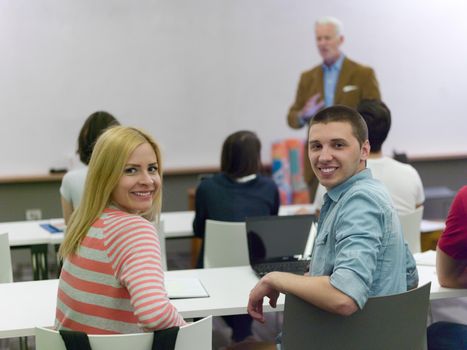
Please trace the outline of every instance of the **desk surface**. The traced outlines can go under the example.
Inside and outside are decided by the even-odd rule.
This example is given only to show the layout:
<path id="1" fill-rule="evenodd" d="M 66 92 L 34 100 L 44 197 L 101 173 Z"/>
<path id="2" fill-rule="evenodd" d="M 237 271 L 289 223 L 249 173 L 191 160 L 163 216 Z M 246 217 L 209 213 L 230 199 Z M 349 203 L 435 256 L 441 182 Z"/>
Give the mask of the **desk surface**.
<path id="1" fill-rule="evenodd" d="M 0 223 L 0 232 L 9 232 L 10 246 L 16 246 L 42 244 L 59 244 L 63 241 L 64 233 L 50 233 L 38 225 L 42 223 L 50 223 L 56 221 L 63 223 L 63 219 L 50 219 L 52 220 L 29 221 L 8 222 Z M 161 214 L 161 222 L 162 220 L 166 239 L 169 238 L 193 237 L 192 224 L 194 217 L 194 211 L 180 211 L 178 212 L 165 212 Z M 311 203 L 307 205 L 292 205 L 280 206 L 279 215 L 292 215 L 298 210 L 304 208 L 310 212 L 314 212 L 314 207 Z M 431 221 L 423 220 L 421 224 L 421 233 L 443 230 L 445 226 L 443 222 Z"/>
<path id="2" fill-rule="evenodd" d="M 63 219 L 48 219 L 50 220 L 26 221 L 8 222 L 0 223 L 0 232 L 8 232 L 9 236 L 10 246 L 17 246 L 43 244 L 59 244 L 63 241 L 64 233 L 51 233 L 41 227 L 40 224 L 58 222 L 63 224 Z M 193 237 L 192 226 L 194 215 L 194 211 L 180 211 L 178 212 L 165 212 L 161 213 L 161 220 L 163 223 L 164 232 L 166 238 Z M 289 215 L 294 214 L 299 208 L 305 208 L 311 212 L 315 210 L 313 205 L 290 205 L 286 206 L 281 206 L 279 215 Z"/>
<path id="3" fill-rule="evenodd" d="M 176 299 L 172 301 L 184 318 L 203 317 L 209 315 L 217 316 L 222 315 L 241 314 L 246 313 L 246 306 L 249 293 L 258 280 L 249 266 L 229 268 L 169 271 L 165 273 L 167 278 L 190 277 L 198 277 L 210 296 L 206 298 Z M 52 326 L 55 318 L 55 311 L 58 280 L 45 280 L 41 281 L 21 282 L 0 284 L 0 331 L 0 338 L 25 336 L 34 335 L 34 326 Z M 284 296 L 279 299 L 279 310 L 283 310 Z M 272 311 L 271 307 L 265 303 L 265 311 Z M 233 286 L 231 281 L 236 281 Z"/>
<path id="4" fill-rule="evenodd" d="M 0 232 L 8 232 L 9 236 L 10 246 L 18 246 L 44 244 L 59 244 L 63 241 L 64 233 L 50 233 L 39 225 L 43 223 L 51 223 L 58 222 L 63 224 L 63 219 L 50 219 L 48 220 L 22 221 L 0 223 Z M 189 237 L 193 236 L 192 229 L 192 224 L 194 216 L 194 212 L 188 211 L 182 212 L 170 212 L 161 214 L 161 219 L 163 223 L 165 235 L 166 238 L 174 238 Z"/>
<path id="5" fill-rule="evenodd" d="M 184 318 L 203 317 L 209 315 L 217 316 L 246 313 L 246 307 L 249 293 L 258 280 L 249 266 L 241 266 L 239 267 L 170 271 L 166 273 L 167 278 L 188 277 L 197 277 L 203 284 L 210 296 L 206 298 L 178 299 L 172 301 Z M 27 336 L 34 335 L 34 326 L 52 326 L 54 322 L 58 280 L 46 280 L 42 281 L 22 282 L 0 284 L 0 338 Z M 440 287 L 436 277 L 436 272 L 434 266 L 419 266 L 420 285 L 432 281 L 430 299 L 440 299 L 467 296 L 467 289 L 451 289 Z M 281 295 L 278 301 L 277 309 L 272 309 L 265 299 L 264 310 L 267 312 L 275 310 L 283 310 L 285 296 Z"/>

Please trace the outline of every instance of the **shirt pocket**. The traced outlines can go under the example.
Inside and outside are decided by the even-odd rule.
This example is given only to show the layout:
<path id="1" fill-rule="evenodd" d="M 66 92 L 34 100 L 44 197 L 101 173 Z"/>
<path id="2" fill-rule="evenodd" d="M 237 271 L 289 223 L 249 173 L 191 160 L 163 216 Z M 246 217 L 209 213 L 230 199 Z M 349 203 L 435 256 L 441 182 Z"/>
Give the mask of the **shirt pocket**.
<path id="1" fill-rule="evenodd" d="M 313 255 L 312 259 L 311 272 L 312 275 L 328 275 L 332 272 L 334 257 L 333 248 L 331 245 L 329 231 L 325 231 L 320 233 L 316 238 L 314 245 Z"/>

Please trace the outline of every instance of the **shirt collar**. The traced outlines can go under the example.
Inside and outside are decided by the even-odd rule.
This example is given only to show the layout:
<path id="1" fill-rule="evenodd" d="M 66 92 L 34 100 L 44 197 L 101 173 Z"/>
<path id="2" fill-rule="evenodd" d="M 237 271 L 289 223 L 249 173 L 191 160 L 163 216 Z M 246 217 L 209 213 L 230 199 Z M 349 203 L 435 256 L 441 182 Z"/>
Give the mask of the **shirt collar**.
<path id="1" fill-rule="evenodd" d="M 327 66 L 324 62 L 323 65 L 323 70 L 331 71 L 335 70 L 339 72 L 341 70 L 345 56 L 341 53 L 338 59 L 330 66 Z"/>
<path id="2" fill-rule="evenodd" d="M 356 182 L 363 179 L 369 179 L 373 178 L 372 174 L 370 169 L 366 168 L 349 178 L 347 180 L 340 184 L 327 191 L 327 196 L 328 194 L 329 198 L 335 202 L 337 202 L 342 195 L 351 187 Z"/>
<path id="3" fill-rule="evenodd" d="M 254 179 L 257 177 L 257 174 L 251 174 L 243 177 L 237 178 L 234 180 L 239 183 L 245 183 Z"/>

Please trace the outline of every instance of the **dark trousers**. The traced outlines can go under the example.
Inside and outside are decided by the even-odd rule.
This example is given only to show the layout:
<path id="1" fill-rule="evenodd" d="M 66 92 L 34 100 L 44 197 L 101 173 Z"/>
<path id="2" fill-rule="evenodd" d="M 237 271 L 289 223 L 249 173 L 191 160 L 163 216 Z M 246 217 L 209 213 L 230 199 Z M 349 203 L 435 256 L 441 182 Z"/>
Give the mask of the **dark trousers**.
<path id="1" fill-rule="evenodd" d="M 224 321 L 231 327 L 233 332 L 232 337 L 233 341 L 239 342 L 252 335 L 252 331 L 251 328 L 253 320 L 250 315 L 246 314 L 240 315 L 223 316 Z"/>
<path id="2" fill-rule="evenodd" d="M 427 336 L 428 350 L 467 350 L 467 325 L 460 324 L 448 322 L 436 322 L 429 326 L 427 330 Z"/>

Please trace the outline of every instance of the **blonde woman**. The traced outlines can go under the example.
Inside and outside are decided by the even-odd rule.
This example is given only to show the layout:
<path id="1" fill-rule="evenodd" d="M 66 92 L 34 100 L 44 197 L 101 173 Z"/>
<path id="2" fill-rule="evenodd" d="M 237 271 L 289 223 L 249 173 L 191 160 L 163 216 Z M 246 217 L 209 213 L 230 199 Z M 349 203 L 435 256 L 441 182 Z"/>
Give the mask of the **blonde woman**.
<path id="1" fill-rule="evenodd" d="M 149 135 L 135 128 L 117 126 L 108 130 L 99 137 L 91 157 L 82 200 L 79 206 L 72 214 L 65 239 L 59 251 L 64 261 L 59 284 L 55 325 L 57 329 L 67 329 L 93 334 L 132 333 L 162 329 L 186 324 L 169 300 L 165 289 L 159 242 L 154 226 L 147 220 L 158 220 L 161 206 L 162 167 L 159 147 Z"/>

